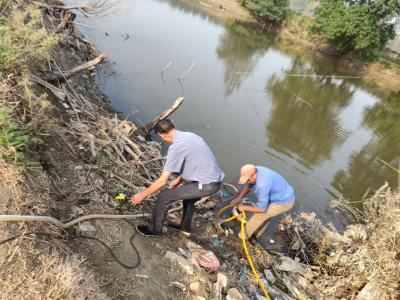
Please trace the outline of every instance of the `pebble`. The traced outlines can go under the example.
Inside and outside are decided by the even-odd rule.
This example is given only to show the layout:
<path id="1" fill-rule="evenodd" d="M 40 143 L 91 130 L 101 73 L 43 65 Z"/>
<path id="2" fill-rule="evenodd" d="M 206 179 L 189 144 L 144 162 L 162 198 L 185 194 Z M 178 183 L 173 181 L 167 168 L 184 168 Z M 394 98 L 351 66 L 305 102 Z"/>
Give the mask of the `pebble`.
<path id="1" fill-rule="evenodd" d="M 226 300 L 243 300 L 243 297 L 239 291 L 235 288 L 232 288 L 228 290 L 228 294 L 226 298 Z"/>
<path id="2" fill-rule="evenodd" d="M 186 291 L 186 289 L 187 289 L 185 285 L 179 282 L 175 281 L 174 282 L 170 282 L 169 286 L 175 287 L 182 290 L 182 291 Z"/>
<path id="3" fill-rule="evenodd" d="M 276 279 L 270 270 L 266 269 L 265 268 L 264 273 L 266 278 L 269 282 L 273 284 L 274 283 L 276 282 Z"/>
<path id="4" fill-rule="evenodd" d="M 78 234 L 83 235 L 94 235 L 96 232 L 96 228 L 88 222 L 80 222 L 77 229 Z"/>
<path id="5" fill-rule="evenodd" d="M 165 253 L 165 258 L 166 258 L 178 263 L 178 264 L 181 268 L 183 270 L 190 275 L 193 275 L 194 269 L 193 271 L 193 266 L 186 258 L 182 257 L 182 256 L 170 251 L 167 251 L 166 255 Z"/>

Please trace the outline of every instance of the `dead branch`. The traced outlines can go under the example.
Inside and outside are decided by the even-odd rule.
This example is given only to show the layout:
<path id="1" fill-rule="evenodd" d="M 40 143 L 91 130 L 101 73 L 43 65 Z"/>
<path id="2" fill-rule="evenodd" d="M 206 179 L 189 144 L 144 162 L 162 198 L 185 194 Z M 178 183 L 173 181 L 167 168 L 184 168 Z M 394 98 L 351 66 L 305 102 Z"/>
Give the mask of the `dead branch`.
<path id="1" fill-rule="evenodd" d="M 49 76 L 45 79 L 52 81 L 64 81 L 69 78 L 80 72 L 96 65 L 100 63 L 105 59 L 107 58 L 107 53 L 103 53 L 99 55 L 99 56 L 92 60 L 88 62 L 82 64 L 70 70 L 61 73 L 56 73 L 51 76 Z"/>
<path id="2" fill-rule="evenodd" d="M 66 26 L 76 18 L 76 14 L 73 13 L 68 11 L 68 12 L 65 13 L 63 18 L 56 31 L 56 33 L 58 33 L 62 31 Z"/>
<path id="3" fill-rule="evenodd" d="M 144 130 L 146 135 L 150 135 L 149 134 L 153 129 L 156 123 L 161 120 L 168 118 L 172 113 L 176 111 L 183 102 L 184 101 L 184 97 L 181 97 L 177 98 L 172 106 L 168 109 L 162 113 L 150 122 L 145 125 Z"/>
<path id="4" fill-rule="evenodd" d="M 62 102 L 65 102 L 66 96 L 63 90 L 53 85 L 38 77 L 34 75 L 31 75 L 32 81 L 33 81 L 46 88 L 51 91 L 54 96 Z"/>

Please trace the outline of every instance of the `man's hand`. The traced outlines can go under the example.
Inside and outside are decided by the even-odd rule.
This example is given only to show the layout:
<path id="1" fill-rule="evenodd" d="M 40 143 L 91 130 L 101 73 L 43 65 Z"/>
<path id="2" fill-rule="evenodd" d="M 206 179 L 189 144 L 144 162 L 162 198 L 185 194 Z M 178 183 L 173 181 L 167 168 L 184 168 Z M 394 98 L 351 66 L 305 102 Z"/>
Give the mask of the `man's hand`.
<path id="1" fill-rule="evenodd" d="M 237 205 L 243 200 L 239 197 L 237 198 L 236 198 L 231 201 L 231 205 L 235 206 L 239 206 Z"/>
<path id="2" fill-rule="evenodd" d="M 180 176 L 171 181 L 169 185 L 169 189 L 172 189 L 176 187 L 181 183 L 182 179 Z"/>
<path id="3" fill-rule="evenodd" d="M 136 205 L 142 202 L 145 197 L 142 193 L 138 193 L 136 194 L 131 197 L 131 201 L 132 205 Z"/>

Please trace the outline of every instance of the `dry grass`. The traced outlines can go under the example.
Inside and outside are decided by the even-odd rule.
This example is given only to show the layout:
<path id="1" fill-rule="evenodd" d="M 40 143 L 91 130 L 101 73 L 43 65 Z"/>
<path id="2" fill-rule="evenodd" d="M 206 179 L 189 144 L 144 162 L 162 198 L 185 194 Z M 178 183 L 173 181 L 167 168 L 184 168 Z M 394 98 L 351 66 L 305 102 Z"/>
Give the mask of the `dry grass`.
<path id="1" fill-rule="evenodd" d="M 358 212 L 359 223 L 348 226 L 343 236 L 330 230 L 315 219 L 305 215 L 299 216 L 295 220 L 285 219 L 286 232 L 293 238 L 301 242 L 302 246 L 298 253 L 309 258 L 309 263 L 321 267 L 320 271 L 314 276 L 314 283 L 321 294 L 340 298 L 355 295 L 368 283 L 378 284 L 382 290 L 395 298 L 399 297 L 400 277 L 400 191 L 394 192 L 385 187 L 377 192 L 374 196 L 364 201 L 362 212 Z"/>
<path id="2" fill-rule="evenodd" d="M 93 273 L 89 271 L 80 258 L 73 254 L 64 257 L 53 249 L 53 253 L 43 253 L 48 251 L 52 248 L 47 244 L 39 250 L 36 241 L 29 238 L 23 238 L 7 245 L 0 245 L 0 285 L 2 288 L 0 299 L 107 299 L 107 296 L 100 290 L 99 285 L 96 281 Z"/>
<path id="3" fill-rule="evenodd" d="M 54 247 L 54 241 L 45 240 L 41 241 L 37 240 L 30 235 L 5 244 L 0 245 L 0 280 L 1 292 L 0 299 L 107 299 L 106 295 L 100 290 L 99 284 L 80 258 L 76 254 L 68 253 L 60 242 L 55 242 L 58 247 Z M 1 184 L 0 203 L 1 213 L 38 214 L 44 210 L 44 203 L 33 199 L 24 182 L 23 167 L 10 164 L 0 158 L 0 180 Z M 37 232 L 42 231 L 40 225 L 0 224 L 1 234 L 1 240 L 13 235 L 29 231 Z M 52 232 L 47 229 L 47 235 Z"/>

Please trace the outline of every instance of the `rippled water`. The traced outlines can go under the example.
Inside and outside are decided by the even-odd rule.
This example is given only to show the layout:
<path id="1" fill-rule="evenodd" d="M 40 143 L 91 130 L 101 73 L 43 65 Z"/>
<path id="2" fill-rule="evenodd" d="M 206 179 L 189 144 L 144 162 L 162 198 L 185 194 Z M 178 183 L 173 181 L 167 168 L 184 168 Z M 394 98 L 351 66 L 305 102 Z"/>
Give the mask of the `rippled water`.
<path id="1" fill-rule="evenodd" d="M 253 163 L 269 167 L 281 173 L 295 188 L 297 199 L 296 210 L 315 211 L 321 219 L 339 224 L 338 216 L 329 209 L 329 201 L 342 195 L 360 206 L 359 200 L 366 192 L 370 194 L 387 180 L 393 187 L 398 185 L 398 174 L 388 165 L 399 169 L 400 137 L 400 95 L 389 91 L 378 90 L 372 82 L 364 82 L 358 78 L 323 77 L 318 75 L 354 76 L 352 71 L 339 67 L 333 58 L 323 57 L 290 43 L 282 44 L 274 42 L 274 34 L 264 32 L 260 29 L 233 22 L 225 23 L 181 1 L 134 0 L 123 12 L 92 20 L 79 20 L 88 24 L 90 28 L 82 27 L 82 31 L 93 41 L 98 49 L 108 53 L 111 64 L 100 72 L 98 78 L 100 86 L 110 98 L 116 108 L 126 114 L 135 111 L 134 121 L 144 124 L 173 103 L 178 96 L 185 95 L 184 105 L 172 116 L 177 126 L 183 130 L 196 132 L 206 139 L 227 175 L 227 180 L 237 180 L 240 166 L 245 163 Z M 178 83 L 177 78 L 186 72 L 194 62 L 193 69 Z M 171 62 L 162 77 L 160 71 Z"/>

